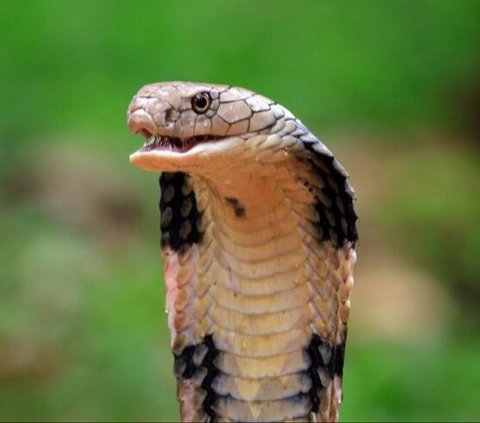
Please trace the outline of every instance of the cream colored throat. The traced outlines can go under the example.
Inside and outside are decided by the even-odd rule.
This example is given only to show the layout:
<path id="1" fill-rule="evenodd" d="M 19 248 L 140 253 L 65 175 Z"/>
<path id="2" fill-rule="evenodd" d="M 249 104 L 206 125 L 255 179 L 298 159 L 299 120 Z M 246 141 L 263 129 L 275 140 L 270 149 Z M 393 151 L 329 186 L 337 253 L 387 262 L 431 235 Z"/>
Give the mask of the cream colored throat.
<path id="1" fill-rule="evenodd" d="M 198 246 L 198 284 L 208 288 L 208 295 L 198 300 L 195 308 L 209 310 L 205 317 L 209 324 L 204 334 L 214 333 L 217 348 L 233 354 L 248 357 L 270 356 L 291 352 L 290 344 L 300 349 L 308 340 L 308 303 L 312 295 L 308 285 L 308 270 L 305 264 L 308 260 L 308 250 L 305 246 L 306 234 L 302 230 L 306 223 L 302 214 L 307 208 L 290 195 L 275 178 L 265 178 L 243 174 L 239 177 L 212 180 L 202 177 L 193 177 L 193 185 L 196 195 L 198 209 L 202 216 L 201 223 L 204 241 Z"/>

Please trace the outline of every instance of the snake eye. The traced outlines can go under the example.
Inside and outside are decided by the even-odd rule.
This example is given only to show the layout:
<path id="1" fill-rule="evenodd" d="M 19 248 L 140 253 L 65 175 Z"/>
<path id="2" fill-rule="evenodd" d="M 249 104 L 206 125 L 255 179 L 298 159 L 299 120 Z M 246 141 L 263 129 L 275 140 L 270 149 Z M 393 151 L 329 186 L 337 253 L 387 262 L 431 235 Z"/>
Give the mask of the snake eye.
<path id="1" fill-rule="evenodd" d="M 210 96 L 208 92 L 203 92 L 198 94 L 193 97 L 191 102 L 192 106 L 193 109 L 196 113 L 201 114 L 205 113 L 210 107 L 212 101 Z"/>

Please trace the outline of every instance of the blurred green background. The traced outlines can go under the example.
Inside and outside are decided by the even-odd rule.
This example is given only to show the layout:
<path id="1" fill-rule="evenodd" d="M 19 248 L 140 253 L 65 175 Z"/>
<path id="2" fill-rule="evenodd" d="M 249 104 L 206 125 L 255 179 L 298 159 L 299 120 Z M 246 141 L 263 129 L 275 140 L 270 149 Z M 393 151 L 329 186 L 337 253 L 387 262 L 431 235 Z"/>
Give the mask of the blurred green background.
<path id="1" fill-rule="evenodd" d="M 244 86 L 271 97 L 289 108 L 332 149 L 349 172 L 358 197 L 360 244 L 344 378 L 344 404 L 340 415 L 344 421 L 480 420 L 480 280 L 480 192 L 480 1 L 359 1 L 355 2 L 287 1 L 125 1 L 1 0 L 0 5 L 0 420 L 117 420 L 166 421 L 178 418 L 159 254 L 157 175 L 140 172 L 128 163 L 128 157 L 143 141 L 126 131 L 125 112 L 132 95 L 145 83 L 169 80 L 207 81 Z"/>

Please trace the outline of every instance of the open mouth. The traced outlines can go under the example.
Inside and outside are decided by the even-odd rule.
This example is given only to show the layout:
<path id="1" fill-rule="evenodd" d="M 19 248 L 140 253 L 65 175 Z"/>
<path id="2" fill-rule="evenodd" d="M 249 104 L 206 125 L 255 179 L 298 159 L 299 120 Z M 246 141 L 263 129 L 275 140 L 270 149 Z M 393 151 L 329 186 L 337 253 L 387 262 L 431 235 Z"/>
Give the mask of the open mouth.
<path id="1" fill-rule="evenodd" d="M 206 135 L 181 138 L 161 135 L 155 135 L 148 133 L 145 131 L 141 131 L 141 133 L 146 139 L 145 143 L 139 151 L 143 152 L 147 152 L 155 150 L 181 152 L 185 152 L 199 144 L 217 140 L 220 138 L 218 137 Z"/>

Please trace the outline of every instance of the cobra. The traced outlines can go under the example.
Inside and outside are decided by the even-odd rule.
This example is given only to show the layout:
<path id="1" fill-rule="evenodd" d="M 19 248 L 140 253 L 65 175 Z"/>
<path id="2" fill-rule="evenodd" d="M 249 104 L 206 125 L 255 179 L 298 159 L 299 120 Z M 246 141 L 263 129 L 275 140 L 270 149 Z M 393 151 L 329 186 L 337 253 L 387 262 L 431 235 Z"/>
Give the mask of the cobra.
<path id="1" fill-rule="evenodd" d="M 182 421 L 337 421 L 342 397 L 342 375 L 357 236 L 353 191 L 347 181 L 348 175 L 327 147 L 284 107 L 269 99 L 243 88 L 200 83 L 167 82 L 146 85 L 135 95 L 128 109 L 128 126 L 131 132 L 143 135 L 146 139 L 145 145 L 130 156 L 130 161 L 141 169 L 160 173 L 161 250 L 163 255 L 167 310 Z"/>

